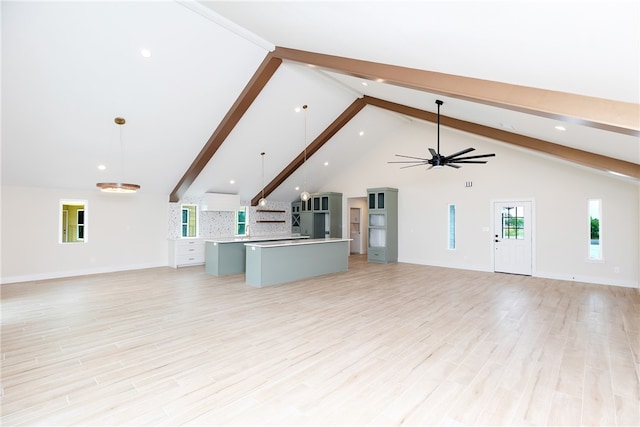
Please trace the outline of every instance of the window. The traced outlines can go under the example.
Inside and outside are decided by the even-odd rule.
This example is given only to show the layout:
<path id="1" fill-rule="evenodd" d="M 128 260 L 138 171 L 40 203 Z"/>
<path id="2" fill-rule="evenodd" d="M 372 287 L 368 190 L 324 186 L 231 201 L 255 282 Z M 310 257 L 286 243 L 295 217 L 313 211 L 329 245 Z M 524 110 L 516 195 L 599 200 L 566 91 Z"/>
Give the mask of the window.
<path id="1" fill-rule="evenodd" d="M 242 207 L 236 211 L 236 235 L 247 235 L 248 233 L 247 216 L 246 207 Z"/>
<path id="2" fill-rule="evenodd" d="M 502 239 L 513 239 L 520 240 L 524 239 L 524 206 L 513 206 L 511 207 L 502 207 Z"/>
<path id="3" fill-rule="evenodd" d="M 87 241 L 87 200 L 62 199 L 59 205 L 59 243 L 82 243 Z"/>
<path id="4" fill-rule="evenodd" d="M 83 241 L 84 239 L 84 209 L 78 209 L 77 212 L 77 240 L 79 241 Z"/>
<path id="5" fill-rule="evenodd" d="M 455 249 L 455 226 L 456 228 L 455 219 L 456 209 L 454 204 L 450 204 L 448 207 L 448 219 L 449 217 L 448 226 L 448 249 L 453 250 Z"/>
<path id="6" fill-rule="evenodd" d="M 589 199 L 588 204 L 589 230 L 588 237 L 589 235 L 589 259 L 598 260 L 602 260 L 602 251 L 601 228 L 602 224 L 601 219 L 601 215 L 602 201 L 599 199 Z"/>
<path id="7" fill-rule="evenodd" d="M 181 206 L 181 237 L 197 237 L 197 205 L 188 205 L 186 204 Z"/>

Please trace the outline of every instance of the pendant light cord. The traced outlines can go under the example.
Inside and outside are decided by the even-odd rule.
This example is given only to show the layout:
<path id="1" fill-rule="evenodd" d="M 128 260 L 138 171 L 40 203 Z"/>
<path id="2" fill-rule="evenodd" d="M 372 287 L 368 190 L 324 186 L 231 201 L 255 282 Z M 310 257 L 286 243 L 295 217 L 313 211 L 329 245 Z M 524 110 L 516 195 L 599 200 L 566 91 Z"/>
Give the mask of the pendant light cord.
<path id="1" fill-rule="evenodd" d="M 264 199 L 264 158 L 265 152 L 261 152 L 262 160 L 262 199 Z"/>
<path id="2" fill-rule="evenodd" d="M 307 167 L 306 165 L 307 157 L 307 106 L 306 104 L 302 107 L 304 111 L 304 163 L 303 161 L 304 167 L 304 184 L 303 191 L 306 191 L 307 177 Z"/>

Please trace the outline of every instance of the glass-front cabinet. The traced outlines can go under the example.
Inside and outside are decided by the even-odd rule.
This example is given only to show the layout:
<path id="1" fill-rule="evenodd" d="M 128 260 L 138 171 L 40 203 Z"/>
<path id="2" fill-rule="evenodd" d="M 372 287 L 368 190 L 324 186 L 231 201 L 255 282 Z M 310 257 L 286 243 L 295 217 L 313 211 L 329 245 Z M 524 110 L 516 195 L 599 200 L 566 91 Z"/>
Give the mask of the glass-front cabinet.
<path id="1" fill-rule="evenodd" d="M 306 202 L 298 201 L 292 203 L 292 213 L 296 212 L 295 204 L 299 204 L 299 227 L 295 227 L 295 222 L 292 217 L 292 232 L 308 236 L 312 238 L 342 237 L 342 193 L 326 192 L 323 193 L 312 193 L 310 198 Z"/>
<path id="2" fill-rule="evenodd" d="M 368 214 L 369 218 L 368 227 L 368 261 L 385 263 L 397 261 L 398 253 L 398 190 L 393 188 L 375 188 L 373 189 L 368 189 Z"/>

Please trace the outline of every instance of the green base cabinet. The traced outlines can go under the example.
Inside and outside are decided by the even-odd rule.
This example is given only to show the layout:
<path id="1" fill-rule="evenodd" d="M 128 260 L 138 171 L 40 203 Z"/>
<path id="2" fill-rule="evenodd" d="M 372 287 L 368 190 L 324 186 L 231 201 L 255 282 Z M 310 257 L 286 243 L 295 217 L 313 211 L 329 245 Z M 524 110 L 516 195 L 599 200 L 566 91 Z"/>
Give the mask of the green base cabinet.
<path id="1" fill-rule="evenodd" d="M 397 262 L 398 256 L 398 190 L 390 187 L 367 189 L 368 215 L 368 240 L 367 257 L 368 261 L 384 263 Z"/>

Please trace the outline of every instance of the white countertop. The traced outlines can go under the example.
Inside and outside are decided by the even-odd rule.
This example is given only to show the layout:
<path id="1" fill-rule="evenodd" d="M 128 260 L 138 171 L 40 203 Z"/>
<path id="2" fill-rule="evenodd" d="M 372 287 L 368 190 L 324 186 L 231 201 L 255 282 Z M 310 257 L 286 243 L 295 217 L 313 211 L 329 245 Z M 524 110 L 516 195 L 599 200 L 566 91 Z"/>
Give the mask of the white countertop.
<path id="1" fill-rule="evenodd" d="M 245 243 L 245 246 L 250 246 L 263 248 L 299 245 L 320 244 L 328 243 L 345 242 L 353 239 L 333 238 L 320 238 L 318 239 L 292 240 L 271 241 L 267 242 L 257 243 Z"/>
<path id="2" fill-rule="evenodd" d="M 207 238 L 205 242 L 211 242 L 221 244 L 227 243 L 250 242 L 261 242 L 277 240 L 279 241 L 284 240 L 288 240 L 309 239 L 309 236 L 293 235 L 262 235 L 264 236 L 240 237 L 229 237 Z"/>

